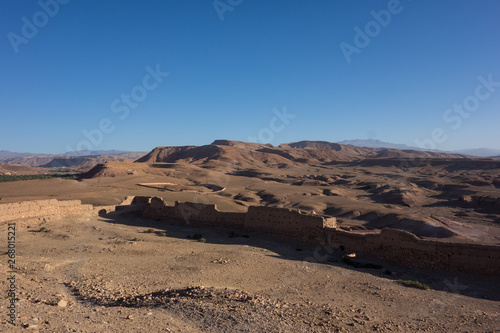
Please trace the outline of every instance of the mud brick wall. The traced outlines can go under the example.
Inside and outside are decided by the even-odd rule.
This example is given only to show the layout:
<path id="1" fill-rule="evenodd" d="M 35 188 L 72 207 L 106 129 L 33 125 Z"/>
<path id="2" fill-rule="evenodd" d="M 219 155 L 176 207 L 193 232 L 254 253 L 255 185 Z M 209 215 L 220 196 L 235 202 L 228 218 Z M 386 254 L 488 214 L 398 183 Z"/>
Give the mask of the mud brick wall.
<path id="1" fill-rule="evenodd" d="M 500 276 L 500 246 L 490 245 L 447 242 L 440 240 L 424 240 L 407 231 L 392 229 L 384 229 L 379 232 L 371 232 L 365 233 L 345 231 L 337 229 L 335 218 L 325 218 L 320 216 L 304 215 L 296 211 L 288 209 L 268 207 L 249 207 L 247 213 L 233 213 L 219 212 L 215 205 L 176 202 L 174 206 L 168 206 L 161 198 L 142 198 L 137 200 L 148 205 L 142 215 L 152 218 L 167 219 L 200 226 L 207 226 L 254 231 L 266 234 L 270 234 L 318 244 L 326 244 L 334 248 L 342 247 L 348 251 L 362 253 L 369 256 L 411 267 L 457 271 L 482 274 L 488 274 Z"/>
<path id="2" fill-rule="evenodd" d="M 295 239 L 308 242 L 319 243 L 324 243 L 323 229 L 325 225 L 334 225 L 334 220 L 330 219 L 325 219 L 320 216 L 305 215 L 293 210 L 282 208 L 264 207 L 250 206 L 246 215 L 244 229 L 254 231 L 277 235 Z"/>
<path id="3" fill-rule="evenodd" d="M 244 213 L 218 211 L 215 205 L 176 202 L 174 206 L 169 206 L 160 198 L 140 197 L 130 198 L 125 201 L 133 205 L 144 205 L 143 215 L 149 218 L 174 220 L 183 223 L 204 226 L 253 231 L 319 244 L 326 244 L 334 248 L 342 247 L 349 251 L 363 253 L 370 256 L 411 267 L 449 270 L 500 276 L 500 245 L 471 244 L 421 239 L 409 232 L 393 229 L 384 229 L 379 232 L 366 233 L 352 232 L 336 229 L 336 218 L 326 218 L 319 216 L 307 215 L 288 209 L 268 207 L 249 207 L 248 212 Z M 82 205 L 79 200 L 60 201 L 51 199 L 4 204 L 0 204 L 0 223 L 16 220 L 34 218 L 59 217 L 72 215 L 81 216 L 96 214 L 101 207 L 94 207 L 90 205 Z"/>
<path id="4" fill-rule="evenodd" d="M 354 233 L 326 227 L 325 232 L 328 245 L 335 248 L 342 246 L 348 251 L 363 253 L 377 258 L 411 267 L 465 272 L 500 276 L 500 246 L 492 245 L 459 243 L 434 240 L 424 240 L 406 231 L 393 229 L 384 229 L 375 234 L 366 234 Z"/>
<path id="5" fill-rule="evenodd" d="M 168 206 L 161 198 L 139 197 L 129 197 L 124 203 L 134 205 L 144 205 L 143 216 L 158 219 L 166 219 L 194 225 L 253 231 L 319 244 L 326 244 L 334 248 L 342 247 L 346 250 L 361 253 L 384 260 L 411 267 L 438 269 L 500 276 L 500 246 L 496 245 L 472 244 L 420 239 L 410 232 L 393 229 L 384 229 L 379 232 L 363 233 L 337 230 L 335 218 L 326 218 L 319 216 L 305 215 L 290 209 L 267 207 L 250 207 L 246 213 L 228 212 L 219 212 L 215 205 L 176 202 L 174 206 Z M 82 205 L 79 200 L 60 201 L 51 199 L 4 204 L 0 204 L 0 223 L 16 220 L 34 218 L 59 217 L 73 215 L 82 216 L 96 214 L 101 207 L 94 207 L 90 205 Z"/>
<path id="6" fill-rule="evenodd" d="M 200 204 L 187 202 L 183 203 L 176 202 L 174 206 L 169 206 L 160 198 L 151 198 L 150 203 L 143 212 L 143 216 L 158 219 L 168 219 L 188 224 L 226 228 L 253 231 L 296 239 L 303 241 L 324 243 L 323 227 L 327 226 L 334 227 L 336 224 L 336 218 L 331 218 L 326 219 L 320 216 L 303 215 L 298 212 L 289 209 L 266 207 L 249 207 L 248 213 L 224 212 L 218 211 L 215 205 Z"/>
<path id="7" fill-rule="evenodd" d="M 39 200 L 5 204 L 0 204 L 0 223 L 15 220 L 30 218 L 47 217 L 58 216 L 91 214 L 95 211 L 92 205 L 82 205 L 80 200 L 59 201 L 55 199 L 50 199 L 48 200 Z"/>

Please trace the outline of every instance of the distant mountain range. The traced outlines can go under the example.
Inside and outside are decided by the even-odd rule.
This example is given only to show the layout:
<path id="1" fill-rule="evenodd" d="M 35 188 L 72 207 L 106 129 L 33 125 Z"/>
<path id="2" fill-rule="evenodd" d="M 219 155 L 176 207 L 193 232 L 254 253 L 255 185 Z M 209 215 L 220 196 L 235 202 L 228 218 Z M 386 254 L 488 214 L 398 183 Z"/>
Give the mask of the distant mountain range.
<path id="1" fill-rule="evenodd" d="M 130 151 L 112 150 L 87 150 L 75 151 L 67 152 L 63 154 L 52 154 L 30 153 L 23 153 L 13 152 L 6 150 L 0 150 L 0 159 L 10 158 L 14 158 L 32 156 L 46 156 L 44 157 L 51 156 L 88 156 L 111 155 L 122 155 L 131 153 L 135 153 Z"/>
<path id="2" fill-rule="evenodd" d="M 136 152 L 117 150 L 83 150 L 79 151 L 75 151 L 67 152 L 63 155 L 68 156 L 90 156 L 109 155 L 122 155 L 131 153 L 135 153 Z"/>
<path id="3" fill-rule="evenodd" d="M 471 149 L 456 151 L 431 151 L 405 145 L 372 140 L 346 140 L 336 143 L 321 141 L 304 141 L 282 144 L 277 147 L 267 144 L 262 144 L 225 140 L 216 140 L 211 145 L 197 146 L 157 147 L 149 153 L 143 152 L 133 152 L 117 150 L 90 150 L 69 152 L 59 155 L 24 153 L 18 153 L 5 150 L 0 150 L 0 164 L 18 165 L 51 168 L 59 167 L 74 168 L 88 168 L 98 163 L 103 163 L 107 161 L 132 161 L 136 160 L 140 162 L 175 162 L 181 160 L 186 162 L 224 160 L 247 164 L 264 165 L 272 161 L 276 163 L 294 162 L 307 163 L 307 161 L 329 161 L 373 157 L 380 158 L 384 157 L 401 158 L 410 156 L 429 157 L 444 157 L 447 153 L 449 158 L 466 158 L 464 155 L 486 157 L 500 156 L 500 150 L 492 149 Z M 310 150 L 323 151 L 316 153 Z"/>
<path id="4" fill-rule="evenodd" d="M 402 144 L 398 144 L 390 143 L 378 140 L 372 139 L 363 140 L 359 139 L 356 139 L 352 140 L 345 140 L 337 143 L 347 145 L 352 145 L 360 147 L 377 148 L 387 148 L 405 150 L 422 150 L 419 148 L 413 147 Z"/>
<path id="5" fill-rule="evenodd" d="M 105 150 L 91 151 L 89 150 L 73 152 L 68 152 L 64 154 L 57 155 L 47 154 L 19 153 L 2 150 L 0 153 L 0 164 L 7 165 L 20 165 L 33 167 L 58 168 L 86 168 L 94 166 L 97 163 L 102 163 L 108 161 L 134 161 L 147 153 L 145 152 L 132 152 L 116 150 Z"/>
<path id="6" fill-rule="evenodd" d="M 347 145 L 352 145 L 360 147 L 379 148 L 388 148 L 404 150 L 410 150 L 429 151 L 428 149 L 424 149 L 416 147 L 409 146 L 402 144 L 395 144 L 373 139 L 369 139 L 365 140 L 356 139 L 354 140 L 345 140 L 337 143 Z M 479 148 L 475 149 L 467 149 L 461 150 L 451 151 L 429 150 L 432 151 L 444 152 L 448 153 L 469 155 L 483 157 L 489 157 L 496 156 L 500 155 L 500 149 Z"/>
<path id="7" fill-rule="evenodd" d="M 8 158 L 12 158 L 28 156 L 34 155 L 35 154 L 27 153 L 21 153 L 13 152 L 5 150 L 0 150 L 0 159 Z"/>
<path id="8" fill-rule="evenodd" d="M 500 151 L 499 149 L 479 148 L 477 149 L 468 149 L 456 151 L 457 152 L 463 154 L 484 157 L 492 157 L 500 155 Z"/>
<path id="9" fill-rule="evenodd" d="M 267 144 L 252 143 L 227 140 L 216 140 L 212 144 L 200 146 L 161 146 L 156 148 L 136 161 L 149 164 L 162 163 L 183 163 L 197 165 L 209 168 L 218 168 L 222 166 L 230 168 L 263 170 L 267 167 L 285 168 L 307 164 L 311 165 L 335 163 L 341 162 L 346 163 L 350 162 L 355 163 L 368 159 L 376 159 L 378 163 L 393 164 L 402 159 L 446 159 L 469 160 L 465 155 L 440 152 L 427 152 L 415 150 L 405 150 L 386 148 L 366 148 L 323 141 L 304 141 L 282 144 L 277 147 Z"/>

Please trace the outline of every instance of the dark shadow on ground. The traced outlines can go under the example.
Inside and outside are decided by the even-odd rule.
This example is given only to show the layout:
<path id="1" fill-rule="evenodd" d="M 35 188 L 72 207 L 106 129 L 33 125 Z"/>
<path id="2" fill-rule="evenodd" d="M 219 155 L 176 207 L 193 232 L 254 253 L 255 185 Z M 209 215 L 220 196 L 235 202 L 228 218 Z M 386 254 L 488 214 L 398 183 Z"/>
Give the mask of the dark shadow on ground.
<path id="1" fill-rule="evenodd" d="M 331 248 L 327 246 L 311 244 L 289 239 L 247 231 L 208 227 L 200 227 L 179 222 L 146 218 L 132 212 L 113 212 L 100 217 L 102 222 L 139 227 L 144 228 L 143 232 L 146 236 L 153 228 L 156 237 L 171 237 L 181 239 L 190 239 L 194 242 L 199 242 L 202 237 L 207 243 L 223 245 L 244 245 L 268 250 L 274 253 L 269 255 L 280 259 L 298 261 L 310 264 L 317 264 L 358 271 L 394 281 L 401 280 L 409 280 L 418 281 L 429 286 L 433 289 L 481 299 L 500 301 L 500 284 L 497 277 L 468 274 L 467 273 L 439 271 L 406 267 L 358 254 L 356 257 L 345 260 L 347 253 L 343 249 Z M 381 268 L 359 268 L 372 266 Z M 494 285 L 494 289 L 485 287 Z"/>

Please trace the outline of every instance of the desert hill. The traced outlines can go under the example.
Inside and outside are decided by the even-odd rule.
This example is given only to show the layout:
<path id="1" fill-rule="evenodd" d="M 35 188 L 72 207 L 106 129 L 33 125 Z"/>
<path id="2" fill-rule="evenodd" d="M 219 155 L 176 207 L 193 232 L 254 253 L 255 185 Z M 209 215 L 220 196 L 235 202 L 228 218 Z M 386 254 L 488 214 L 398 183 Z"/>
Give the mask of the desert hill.
<path id="1" fill-rule="evenodd" d="M 179 201 L 212 202 L 232 210 L 258 205 L 296 209 L 306 213 L 337 217 L 341 226 L 347 230 L 369 230 L 389 227 L 409 231 L 421 237 L 434 237 L 493 243 L 500 243 L 500 229 L 496 226 L 500 221 L 500 161 L 470 157 L 465 155 L 384 148 L 367 148 L 317 141 L 304 141 L 277 146 L 216 139 L 212 144 L 201 146 L 159 147 L 132 163 L 111 161 L 99 164 L 83 175 L 82 182 L 100 182 L 107 178 L 112 178 L 113 187 L 126 182 L 135 194 L 151 194 L 160 195 L 170 202 Z M 225 190 L 209 193 L 203 187 L 208 184 Z"/>
<path id="2" fill-rule="evenodd" d="M 249 143 L 237 141 L 221 140 L 216 140 L 211 145 L 196 146 L 158 147 L 136 161 L 143 163 L 177 163 L 181 162 L 215 166 L 219 163 L 228 163 L 242 167 L 255 168 L 255 167 L 272 166 L 278 167 L 291 166 L 302 164 L 325 164 L 343 161 L 359 161 L 370 158 L 387 159 L 385 158 L 404 159 L 469 159 L 466 155 L 435 152 L 428 152 L 413 150 L 402 150 L 386 148 L 365 148 L 322 141 L 302 141 L 293 143 L 283 144 L 277 147 L 267 144 Z"/>
<path id="3" fill-rule="evenodd" d="M 435 158 L 465 158 L 472 157 L 461 154 L 432 151 L 425 151 L 414 149 L 410 149 L 411 147 L 403 146 L 407 149 L 384 147 L 362 147 L 351 144 L 334 143 L 322 141 L 301 141 L 296 143 L 281 144 L 279 147 L 285 148 L 330 150 L 334 150 L 350 156 L 358 155 L 359 157 L 368 158 L 384 158 L 388 157 L 397 158 L 417 158 L 422 157 L 426 158 L 430 157 Z"/>
<path id="4" fill-rule="evenodd" d="M 336 160 L 346 160 L 379 157 L 383 157 L 389 151 L 397 152 L 401 155 L 411 155 L 411 152 L 403 153 L 403 151 L 380 148 L 364 148 L 321 141 L 304 141 L 293 143 L 282 144 L 277 147 L 268 144 L 248 143 L 239 141 L 221 140 L 215 140 L 212 144 L 201 146 L 192 146 L 158 147 L 154 149 L 147 155 L 137 160 L 137 162 L 153 163 L 164 162 L 171 163 L 183 160 L 187 162 L 195 162 L 199 161 L 204 162 L 215 159 L 231 160 L 235 161 L 244 160 L 251 162 L 263 162 L 267 164 L 274 162 L 295 162 L 302 163 L 307 162 L 303 159 L 316 159 L 320 162 L 330 162 Z M 426 156 L 448 156 L 448 154 L 427 153 Z M 450 155 L 450 157 L 462 157 L 462 155 Z M 421 155 L 422 152 L 415 151 L 415 155 Z"/>
<path id="5" fill-rule="evenodd" d="M 85 159 L 78 164 L 89 166 L 79 181 L 55 179 L 44 181 L 29 181 L 22 192 L 16 184 L 1 185 L 0 195 L 14 202 L 16 193 L 20 197 L 53 198 L 49 190 L 67 185 L 56 192 L 63 198 L 81 199 L 88 203 L 115 204 L 128 195 L 160 196 L 172 204 L 176 201 L 185 201 L 217 204 L 219 208 L 229 211 L 242 211 L 253 205 L 287 208 L 307 213 L 336 217 L 342 229 L 366 231 L 383 228 L 395 228 L 409 231 L 420 237 L 455 239 L 470 242 L 500 243 L 500 161 L 457 154 L 383 148 L 366 148 L 319 141 L 304 141 L 276 146 L 264 144 L 225 140 L 216 140 L 212 144 L 199 146 L 158 147 L 134 160 L 120 161 L 121 155 L 108 160 L 106 156 L 73 158 Z M 42 165 L 56 165 L 56 158 Z"/>
<path id="6" fill-rule="evenodd" d="M 0 165 L 0 174 L 10 174 L 8 173 L 17 174 L 38 174 L 43 172 L 44 171 L 39 168 L 31 167 L 23 165 L 10 164 L 6 164 L 4 165 Z"/>
<path id="7" fill-rule="evenodd" d="M 118 152 L 115 154 L 89 155 L 77 155 L 72 153 L 68 153 L 63 155 L 49 155 L 35 154 L 27 156 L 26 155 L 20 156 L 15 156 L 0 158 L 0 165 L 19 165 L 32 167 L 49 168 L 62 168 L 89 169 L 99 163 L 103 163 L 107 161 L 120 161 L 125 162 L 132 161 L 144 155 L 144 152 Z"/>
<path id="8" fill-rule="evenodd" d="M 285 143 L 278 146 L 284 148 L 307 149 L 311 149 L 332 150 L 339 151 L 343 152 L 347 154 L 354 154 L 352 153 L 361 154 L 368 154 L 371 150 L 351 145 L 346 145 L 337 143 L 333 143 L 324 141 L 299 141 L 301 142 Z"/>
<path id="9" fill-rule="evenodd" d="M 0 159 L 11 158 L 16 157 L 29 156 L 34 154 L 28 153 L 23 153 L 13 152 L 6 150 L 0 150 Z"/>
<path id="10" fill-rule="evenodd" d="M 352 145 L 360 147 L 381 148 L 389 148 L 403 150 L 407 150 L 422 151 L 427 150 L 421 148 L 409 146 L 404 144 L 398 144 L 386 142 L 380 140 L 372 139 L 363 140 L 359 139 L 352 140 L 344 140 L 337 143 L 347 145 Z M 450 151 L 444 151 L 435 149 L 430 151 L 447 153 L 454 154 L 460 154 L 473 156 L 480 157 L 488 157 L 495 156 L 500 154 L 500 149 L 480 148 L 476 148 L 472 149 L 465 149 Z"/>

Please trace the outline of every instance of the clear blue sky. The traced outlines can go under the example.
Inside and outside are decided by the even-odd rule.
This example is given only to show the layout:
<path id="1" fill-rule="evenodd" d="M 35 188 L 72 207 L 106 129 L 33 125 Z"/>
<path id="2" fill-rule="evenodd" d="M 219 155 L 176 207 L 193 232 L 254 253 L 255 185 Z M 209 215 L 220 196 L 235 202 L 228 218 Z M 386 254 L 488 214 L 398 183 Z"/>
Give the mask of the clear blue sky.
<path id="1" fill-rule="evenodd" d="M 50 0 L 35 1 L 18 0 L 0 2 L 0 149 L 24 152 L 62 153 L 72 148 L 148 150 L 161 145 L 209 144 L 215 139 L 268 141 L 274 144 L 303 140 L 376 139 L 415 146 L 417 139 L 439 149 L 500 148 L 500 2 L 496 0 L 470 1 L 402 0 L 398 1 L 252 0 L 219 0 L 215 9 L 213 1 L 167 0 L 142 1 Z M 465 104 L 472 112 L 446 111 L 455 105 Z M 278 119 L 275 112 L 283 113 L 284 109 L 295 118 Z M 368 34 L 369 43 L 357 34 L 355 27 Z M 370 12 L 382 12 L 378 24 Z M 159 70 L 158 81 L 147 73 Z M 481 76 L 490 83 L 487 87 L 479 80 Z M 91 141 L 82 131 L 90 132 Z"/>

